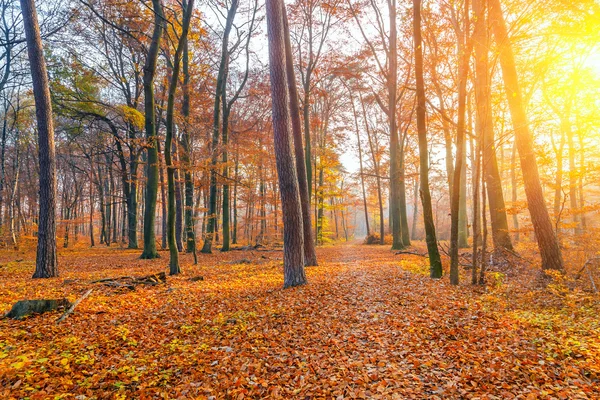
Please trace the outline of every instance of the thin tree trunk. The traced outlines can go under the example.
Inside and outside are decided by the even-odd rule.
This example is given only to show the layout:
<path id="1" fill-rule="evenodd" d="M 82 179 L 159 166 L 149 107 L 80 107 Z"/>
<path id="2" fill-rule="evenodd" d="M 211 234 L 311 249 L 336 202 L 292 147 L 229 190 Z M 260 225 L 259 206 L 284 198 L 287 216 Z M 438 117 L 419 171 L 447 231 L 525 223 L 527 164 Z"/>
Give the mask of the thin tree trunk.
<path id="1" fill-rule="evenodd" d="M 156 246 L 155 229 L 157 195 L 159 175 L 158 170 L 158 151 L 157 142 L 158 142 L 155 110 L 154 81 L 161 37 L 163 32 L 164 16 L 161 0 L 152 0 L 154 15 L 154 24 L 152 38 L 146 57 L 146 61 L 143 70 L 144 105 L 145 117 L 145 126 L 147 145 L 147 176 L 144 211 L 144 248 L 141 259 L 153 259 L 159 257 Z"/>
<path id="2" fill-rule="evenodd" d="M 433 215 L 429 182 L 429 156 L 427 140 L 426 121 L 426 105 L 425 90 L 423 74 L 423 62 L 421 28 L 421 0 L 413 0 L 414 14 L 413 22 L 414 34 L 415 71 L 416 81 L 417 107 L 417 123 L 420 165 L 420 193 L 422 202 L 426 239 L 430 263 L 430 276 L 433 278 L 441 278 L 442 274 L 442 265 L 437 244 Z"/>
<path id="3" fill-rule="evenodd" d="M 360 100 L 363 113 L 363 118 L 365 123 L 365 127 L 368 139 L 370 151 L 373 159 L 374 170 L 376 177 L 377 190 L 379 210 L 379 216 L 380 244 L 383 245 L 384 241 L 385 232 L 382 189 L 380 171 L 379 166 L 379 162 L 377 158 L 374 144 L 372 140 L 368 123 L 366 111 L 362 97 L 360 94 Z"/>

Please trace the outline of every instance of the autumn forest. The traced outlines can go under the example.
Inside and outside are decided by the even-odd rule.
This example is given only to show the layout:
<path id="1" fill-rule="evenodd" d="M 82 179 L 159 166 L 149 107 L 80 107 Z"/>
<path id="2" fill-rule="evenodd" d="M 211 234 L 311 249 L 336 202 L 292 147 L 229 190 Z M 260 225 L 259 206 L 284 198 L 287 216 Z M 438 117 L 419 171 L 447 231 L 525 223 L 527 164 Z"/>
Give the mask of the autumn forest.
<path id="1" fill-rule="evenodd" d="M 600 399 L 600 2 L 591 0 L 0 0 L 0 312 L 0 397 L 8 399 L 539 399 Z"/>

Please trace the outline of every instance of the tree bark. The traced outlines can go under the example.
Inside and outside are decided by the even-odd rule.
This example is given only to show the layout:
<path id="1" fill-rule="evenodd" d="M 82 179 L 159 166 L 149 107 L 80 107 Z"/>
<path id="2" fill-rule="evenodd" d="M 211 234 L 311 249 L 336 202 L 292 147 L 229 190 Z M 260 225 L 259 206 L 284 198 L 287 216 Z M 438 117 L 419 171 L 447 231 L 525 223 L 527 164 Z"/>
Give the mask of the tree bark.
<path id="1" fill-rule="evenodd" d="M 293 58 L 287 16 L 286 7 L 284 3 L 282 11 L 284 32 L 286 73 L 289 96 L 289 105 L 294 146 L 294 151 L 302 211 L 304 244 L 304 258 L 305 266 L 318 266 L 315 247 L 315 243 L 312 232 L 312 224 L 311 220 L 309 183 L 307 179 L 306 161 L 303 146 L 297 86 L 293 62 Z M 308 147 L 310 147 L 309 140 L 307 140 Z"/>
<path id="2" fill-rule="evenodd" d="M 143 70 L 144 105 L 145 117 L 145 126 L 147 145 L 147 176 L 144 212 L 144 248 L 141 259 L 153 259 L 159 257 L 156 246 L 155 227 L 158 184 L 158 163 L 157 132 L 155 112 L 154 81 L 161 37 L 163 32 L 164 16 L 161 0 L 152 0 L 154 15 L 154 24 L 152 38 Z"/>
<path id="3" fill-rule="evenodd" d="M 210 186 L 208 212 L 208 221 L 206 227 L 206 233 L 201 253 L 212 253 L 212 244 L 215 237 L 217 218 L 217 166 L 219 151 L 219 131 L 221 111 L 221 104 L 227 82 L 227 78 L 229 59 L 229 38 L 238 5 L 238 0 L 233 0 L 227 14 L 221 50 L 221 57 L 216 85 L 216 89 L 213 113 L 213 127 L 211 147 L 211 154 Z"/>
<path id="4" fill-rule="evenodd" d="M 423 74 L 423 61 L 421 27 L 421 0 L 413 0 L 413 18 L 414 40 L 415 66 L 416 87 L 417 101 L 417 123 L 420 165 L 420 194 L 422 202 L 426 239 L 430 263 L 430 276 L 433 278 L 441 278 L 442 274 L 442 265 L 437 244 L 429 184 L 429 157 L 427 140 L 426 121 L 426 102 L 424 81 Z"/>
<path id="5" fill-rule="evenodd" d="M 20 0 L 31 72 L 36 114 L 38 137 L 39 177 L 39 203 L 38 241 L 36 259 L 36 268 L 32 278 L 48 278 L 58 276 L 56 245 L 56 166 L 52 108 L 46 66 L 34 0 Z"/>
<path id="6" fill-rule="evenodd" d="M 288 106 L 288 93 L 286 85 L 285 50 L 285 45 L 283 21 L 283 2 L 279 0 L 266 0 L 267 29 L 269 48 L 269 63 L 271 87 L 272 113 L 275 153 L 283 215 L 284 231 L 284 288 L 306 284 L 304 268 L 303 224 L 301 203 L 290 130 L 290 116 Z"/>
<path id="7" fill-rule="evenodd" d="M 533 138 L 529 128 L 519 84 L 514 58 L 499 0 L 489 0 L 489 10 L 495 39 L 498 44 L 500 52 L 499 56 L 506 93 L 515 133 L 516 142 L 519 154 L 529 209 L 542 260 L 542 269 L 549 269 L 564 270 L 561 251 L 548 213 L 539 176 L 538 168 L 533 145 Z"/>

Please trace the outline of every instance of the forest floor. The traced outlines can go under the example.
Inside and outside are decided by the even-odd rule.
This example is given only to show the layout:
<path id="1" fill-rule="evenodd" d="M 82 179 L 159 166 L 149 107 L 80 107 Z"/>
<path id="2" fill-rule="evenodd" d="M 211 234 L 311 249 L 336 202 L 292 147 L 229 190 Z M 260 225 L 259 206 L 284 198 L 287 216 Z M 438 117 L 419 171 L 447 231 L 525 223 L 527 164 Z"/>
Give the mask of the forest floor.
<path id="1" fill-rule="evenodd" d="M 387 247 L 352 244 L 318 249 L 320 266 L 307 268 L 308 285 L 283 291 L 281 251 L 236 251 L 199 256 L 200 265 L 194 266 L 190 255 L 182 255 L 182 274 L 161 285 L 129 289 L 107 287 L 89 282 L 105 277 L 140 276 L 164 270 L 169 253 L 154 261 L 139 260 L 139 252 L 112 248 L 62 250 L 60 256 L 60 278 L 32 281 L 34 253 L 0 252 L 0 312 L 8 311 L 15 301 L 27 298 L 78 298 L 91 287 L 95 290 L 60 325 L 54 322 L 61 313 L 47 313 L 19 320 L 0 319 L 0 398 L 109 399 L 149 398 L 214 399 L 266 398 L 297 399 L 341 398 L 422 399 L 495 399 L 577 399 L 600 398 L 600 308 L 598 296 L 585 293 L 557 279 L 544 287 L 492 272 L 487 287 L 464 285 L 453 287 L 445 279 L 430 280 L 426 258 L 414 255 L 396 255 Z M 190 278 L 201 275 L 205 280 L 191 282 Z"/>

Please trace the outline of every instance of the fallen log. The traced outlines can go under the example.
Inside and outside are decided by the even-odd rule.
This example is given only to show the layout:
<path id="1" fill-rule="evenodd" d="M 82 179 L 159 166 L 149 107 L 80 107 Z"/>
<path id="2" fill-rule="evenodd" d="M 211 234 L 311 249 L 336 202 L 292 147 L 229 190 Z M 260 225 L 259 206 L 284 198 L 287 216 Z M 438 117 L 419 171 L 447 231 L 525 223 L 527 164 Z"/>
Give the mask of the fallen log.
<path id="1" fill-rule="evenodd" d="M 65 298 L 60 299 L 49 299 L 27 300 L 21 300 L 14 304 L 10 311 L 5 316 L 6 318 L 19 319 L 32 314 L 40 314 L 64 308 L 70 307 L 71 303 Z"/>
<path id="2" fill-rule="evenodd" d="M 133 277 L 127 276 L 110 278 L 106 278 L 95 280 L 91 282 L 92 284 L 96 283 L 100 283 L 106 286 L 120 288 L 126 288 L 131 290 L 135 290 L 135 285 L 147 285 L 154 286 L 162 283 L 166 283 L 166 274 L 165 271 L 141 277 Z"/>
<path id="3" fill-rule="evenodd" d="M 63 314 L 63 315 L 56 320 L 56 324 L 57 324 L 63 321 L 66 317 L 72 313 L 77 305 L 81 303 L 84 299 L 90 295 L 93 290 L 94 289 L 89 289 L 89 290 L 72 304 Z"/>
<path id="4" fill-rule="evenodd" d="M 395 255 L 399 255 L 403 254 L 414 255 L 422 257 L 428 257 L 428 253 L 421 253 L 409 251 L 399 251 L 395 253 Z"/>

